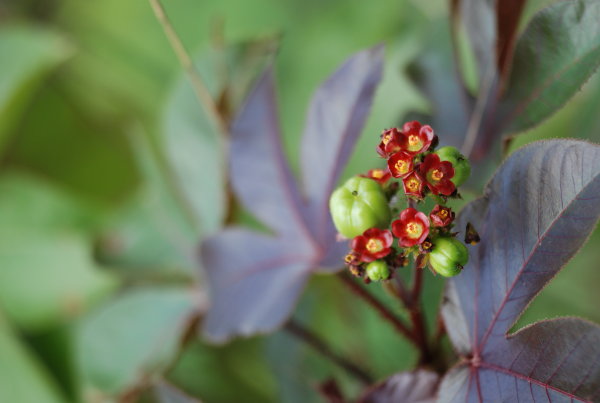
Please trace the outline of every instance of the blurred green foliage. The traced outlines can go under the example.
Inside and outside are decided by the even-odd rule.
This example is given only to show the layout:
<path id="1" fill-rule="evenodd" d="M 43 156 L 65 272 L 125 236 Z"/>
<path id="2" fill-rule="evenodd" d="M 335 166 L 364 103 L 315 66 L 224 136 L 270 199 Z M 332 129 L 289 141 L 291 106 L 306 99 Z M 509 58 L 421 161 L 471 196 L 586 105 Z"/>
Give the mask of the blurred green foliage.
<path id="1" fill-rule="evenodd" d="M 31 403 L 131 400 L 162 378 L 206 402 L 316 401 L 318 384 L 330 377 L 338 379 L 347 393 L 357 395 L 360 385 L 285 332 L 216 347 L 207 345 L 196 337 L 197 312 L 206 291 L 194 258 L 196 246 L 202 235 L 216 230 L 223 217 L 223 181 L 218 143 L 147 1 L 9 0 L 0 5 L 0 402 Z M 163 2 L 186 47 L 194 53 L 213 94 L 221 94 L 228 84 L 232 106 L 239 105 L 274 38 L 279 38 L 275 60 L 286 150 L 295 168 L 298 163 L 297 143 L 302 132 L 306 106 L 315 87 L 351 53 L 379 42 L 388 43 L 385 75 L 367 127 L 346 172 L 347 177 L 380 163 L 373 149 L 380 129 L 398 124 L 408 110 L 429 108 L 423 97 L 406 79 L 405 67 L 422 48 L 429 25 L 446 15 L 445 2 L 383 0 L 374 3 L 357 0 L 221 0 L 217 1 L 167 0 Z M 356 300 L 331 277 L 316 276 L 305 293 L 295 316 L 347 357 L 362 364 L 378 378 L 411 366 L 417 354 L 368 308 Z M 518 326 L 540 318 L 576 314 L 600 322 L 597 291 L 600 232 L 595 233 L 586 247 L 532 304 Z M 512 142 L 511 150 L 536 139 L 560 137 L 600 138 L 600 119 L 596 110 L 600 96 L 600 81 L 596 77 L 562 112 Z M 430 276 L 426 278 L 426 311 L 432 328 L 443 282 Z M 225 46 L 261 39 L 263 59 L 249 58 L 246 44 L 224 53 Z M 393 299 L 374 286 L 385 301 L 399 311 Z M 527 11 L 532 12 L 545 2 L 537 0 Z"/>

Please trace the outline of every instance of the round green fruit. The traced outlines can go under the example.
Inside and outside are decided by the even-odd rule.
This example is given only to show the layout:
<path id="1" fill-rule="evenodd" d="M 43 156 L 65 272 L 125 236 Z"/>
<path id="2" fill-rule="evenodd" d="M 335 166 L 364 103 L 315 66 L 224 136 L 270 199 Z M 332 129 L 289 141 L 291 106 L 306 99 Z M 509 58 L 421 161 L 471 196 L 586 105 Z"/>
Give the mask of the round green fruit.
<path id="1" fill-rule="evenodd" d="M 388 266 L 384 261 L 378 260 L 379 261 L 374 261 L 368 264 L 366 268 L 366 273 L 371 281 L 377 281 L 389 279 L 390 273 Z"/>
<path id="2" fill-rule="evenodd" d="M 455 172 L 454 176 L 451 180 L 457 188 L 464 183 L 469 178 L 471 171 L 471 167 L 469 162 L 467 158 L 462 155 L 456 147 L 446 146 L 439 149 L 435 152 L 439 157 L 441 161 L 448 161 L 452 163 Z"/>
<path id="3" fill-rule="evenodd" d="M 469 257 L 468 251 L 465 245 L 457 239 L 453 237 L 441 237 L 433 240 L 433 247 L 429 255 L 429 262 L 431 266 L 436 272 L 445 277 L 451 277 L 459 274 L 468 261 Z"/>
<path id="4" fill-rule="evenodd" d="M 374 180 L 368 178 L 358 177 L 353 177 L 332 193 L 329 203 L 331 213 L 335 226 L 339 233 L 349 239 L 362 234 L 366 230 L 373 227 L 382 228 L 387 228 L 389 224 L 391 217 L 390 209 L 385 195 L 380 185 Z"/>

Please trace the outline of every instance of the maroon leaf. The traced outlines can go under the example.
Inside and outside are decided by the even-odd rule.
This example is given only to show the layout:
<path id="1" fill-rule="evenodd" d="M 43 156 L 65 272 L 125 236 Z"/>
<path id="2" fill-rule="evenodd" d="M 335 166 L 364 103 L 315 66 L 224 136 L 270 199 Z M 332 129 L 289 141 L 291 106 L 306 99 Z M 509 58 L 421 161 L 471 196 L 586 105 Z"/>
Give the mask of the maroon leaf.
<path id="1" fill-rule="evenodd" d="M 578 319 L 567 319 L 538 323 L 511 336 L 506 336 L 509 330 L 533 298 L 583 244 L 595 226 L 600 214 L 600 147 L 579 141 L 558 140 L 536 143 L 518 151 L 507 160 L 487 186 L 484 197 L 469 204 L 458 217 L 457 228 L 463 228 L 470 221 L 479 232 L 482 242 L 470 248 L 470 261 L 461 275 L 450 281 L 442 308 L 445 324 L 452 342 L 466 364 L 447 375 L 441 392 L 445 401 L 485 401 L 502 389 L 504 401 L 534 401 L 529 395 L 524 396 L 521 383 L 532 389 L 531 394 L 536 396 L 538 386 L 552 397 L 592 399 L 591 391 L 600 389 L 600 328 Z M 582 378 L 580 374 L 590 370 L 592 375 Z M 577 374 L 566 380 L 576 367 Z M 535 357 L 528 361 L 523 357 Z"/>
<path id="2" fill-rule="evenodd" d="M 439 375 L 433 372 L 422 370 L 417 370 L 413 372 L 404 372 L 396 374 L 390 377 L 383 382 L 367 390 L 360 400 L 363 403 L 432 403 L 436 401 L 436 397 L 439 381 Z"/>
<path id="3" fill-rule="evenodd" d="M 246 335 L 273 330 L 284 322 L 289 315 L 309 275 L 316 270 L 338 271 L 348 244 L 336 242 L 334 227 L 327 209 L 329 196 L 361 130 L 378 81 L 381 76 L 383 50 L 378 47 L 357 54 L 342 66 L 324 85 L 315 97 L 308 120 L 303 156 L 308 162 L 303 163 L 308 200 L 303 200 L 282 150 L 277 114 L 272 69 L 267 69 L 232 126 L 230 162 L 233 189 L 246 208 L 277 233 L 272 237 L 257 232 L 240 229 L 227 229 L 203 242 L 200 255 L 212 292 L 212 304 L 204 323 L 204 334 L 213 341 L 224 341 L 235 335 Z"/>

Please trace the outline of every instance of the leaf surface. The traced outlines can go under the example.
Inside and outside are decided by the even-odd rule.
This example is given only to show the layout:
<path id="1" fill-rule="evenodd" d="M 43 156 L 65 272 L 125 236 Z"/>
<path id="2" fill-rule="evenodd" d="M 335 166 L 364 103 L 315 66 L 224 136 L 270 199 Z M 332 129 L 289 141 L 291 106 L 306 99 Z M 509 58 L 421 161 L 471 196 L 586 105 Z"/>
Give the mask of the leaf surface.
<path id="1" fill-rule="evenodd" d="M 433 403 L 435 400 L 437 389 L 440 379 L 438 374 L 430 371 L 420 369 L 413 372 L 401 372 L 390 377 L 383 382 L 371 388 L 361 397 L 360 402 L 367 403 L 384 403 L 388 402 L 403 403 Z"/>
<path id="2" fill-rule="evenodd" d="M 310 108 L 303 154 L 305 179 L 312 183 L 306 187 L 306 198 L 301 192 L 282 150 L 272 67 L 267 68 L 232 125 L 231 134 L 230 165 L 231 183 L 236 194 L 244 206 L 274 232 L 273 236 L 238 228 L 228 229 L 204 241 L 200 250 L 200 259 L 207 272 L 212 292 L 212 304 L 204 324 L 204 333 L 210 340 L 222 342 L 235 335 L 247 335 L 275 330 L 288 317 L 310 274 L 317 270 L 339 270 L 347 244 L 336 242 L 335 232 L 327 207 L 330 194 L 361 130 L 374 94 L 375 86 L 381 77 L 383 51 L 379 47 L 355 54 L 318 91 Z"/>
<path id="3" fill-rule="evenodd" d="M 510 401 L 530 401 L 528 397 L 517 398 L 520 386 L 515 386 L 515 392 L 510 392 L 508 386 L 523 381 L 539 386 L 549 393 L 567 398 L 591 399 L 591 390 L 600 388 L 600 377 L 577 378 L 564 375 L 577 369 L 578 373 L 589 370 L 595 373 L 600 357 L 597 353 L 600 328 L 578 319 L 566 319 L 537 323 L 508 337 L 509 330 L 533 298 L 580 248 L 596 225 L 600 212 L 600 147 L 575 140 L 556 140 L 535 143 L 516 152 L 503 164 L 485 190 L 484 196 L 465 207 L 457 219 L 457 228 L 462 229 L 470 221 L 479 232 L 482 242 L 470 248 L 470 260 L 461 275 L 451 280 L 447 289 L 442 311 L 451 340 L 458 352 L 469 360 L 469 364 L 450 373 L 444 382 L 442 401 L 482 401 L 500 389 L 507 392 Z M 589 357 L 588 363 L 575 357 Z M 534 357 L 538 360 L 526 360 L 518 357 Z M 453 393 L 461 397 L 449 398 Z"/>
<path id="4" fill-rule="evenodd" d="M 528 129 L 538 124 L 562 107 L 581 87 L 597 69 L 600 63 L 600 2 L 596 0 L 575 0 L 557 2 L 536 14 L 518 41 L 515 50 L 513 63 L 506 90 L 499 106 L 500 112 L 495 122 L 510 134 Z"/>

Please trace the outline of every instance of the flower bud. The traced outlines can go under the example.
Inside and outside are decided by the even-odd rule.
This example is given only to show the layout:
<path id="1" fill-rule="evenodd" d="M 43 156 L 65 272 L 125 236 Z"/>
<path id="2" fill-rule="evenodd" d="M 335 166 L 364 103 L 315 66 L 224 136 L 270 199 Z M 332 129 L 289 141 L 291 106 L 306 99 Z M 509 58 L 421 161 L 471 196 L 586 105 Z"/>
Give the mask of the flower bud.
<path id="1" fill-rule="evenodd" d="M 384 280 L 388 279 L 390 275 L 390 271 L 386 262 L 378 260 L 368 264 L 366 268 L 366 273 L 368 277 L 371 281 L 375 281 Z"/>
<path id="2" fill-rule="evenodd" d="M 457 239 L 453 237 L 440 237 L 433 241 L 433 247 L 429 255 L 429 262 L 432 268 L 438 273 L 445 277 L 451 277 L 460 273 L 464 265 L 466 265 L 469 258 L 469 254 L 466 246 Z"/>
<path id="3" fill-rule="evenodd" d="M 451 163 L 454 169 L 454 176 L 450 179 L 455 185 L 457 187 L 463 184 L 469 178 L 471 170 L 470 164 L 467 158 L 460 153 L 459 150 L 454 147 L 446 146 L 439 149 L 435 152 L 439 157 L 441 161 L 447 161 Z"/>
<path id="4" fill-rule="evenodd" d="M 369 228 L 387 228 L 390 221 L 390 209 L 386 198 L 384 192 L 379 184 L 374 180 L 361 177 L 353 177 L 332 193 L 329 204 L 331 213 L 335 226 L 339 233 L 348 238 L 353 238 L 361 234 Z"/>

